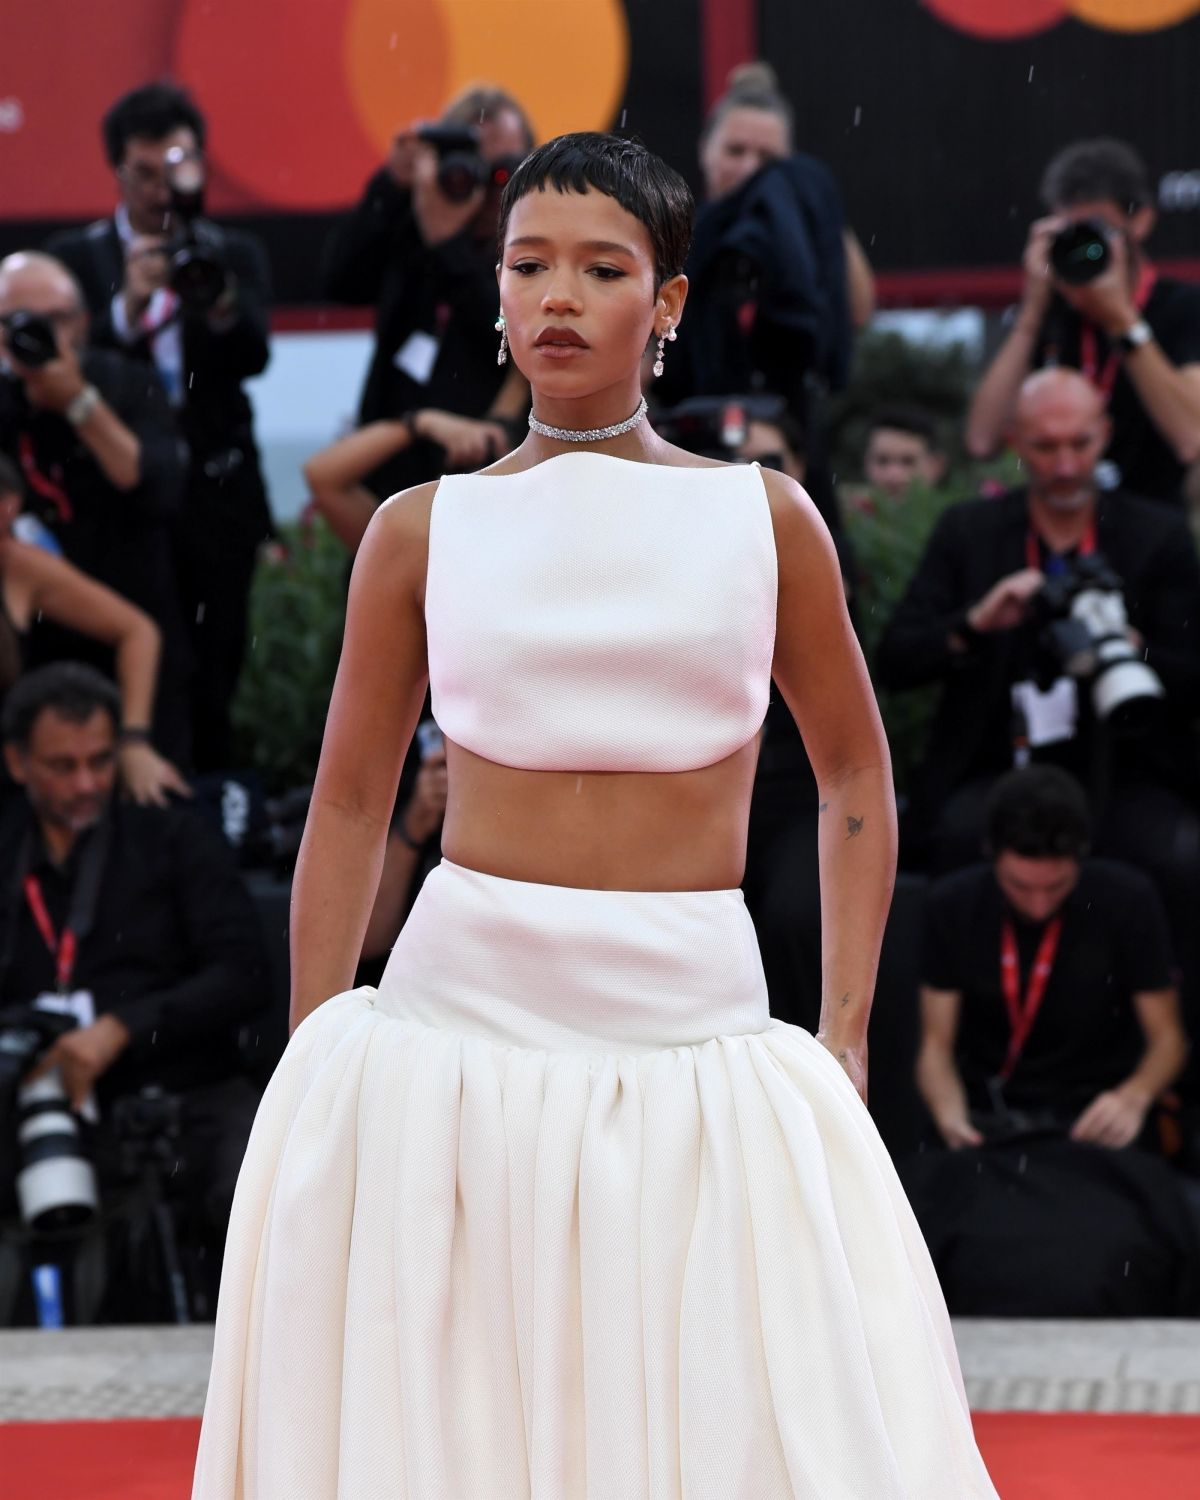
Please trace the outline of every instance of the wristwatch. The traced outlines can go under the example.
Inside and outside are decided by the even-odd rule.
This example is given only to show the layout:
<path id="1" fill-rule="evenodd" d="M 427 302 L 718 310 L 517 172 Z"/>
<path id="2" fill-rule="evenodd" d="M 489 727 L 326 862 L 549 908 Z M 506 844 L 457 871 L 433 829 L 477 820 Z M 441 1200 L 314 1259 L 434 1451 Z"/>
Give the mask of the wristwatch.
<path id="1" fill-rule="evenodd" d="M 1139 318 L 1122 333 L 1117 336 L 1114 342 L 1123 352 L 1128 354 L 1152 341 L 1154 336 L 1153 331 L 1150 326 L 1145 320 Z"/>
<path id="2" fill-rule="evenodd" d="M 101 394 L 94 385 L 88 384 L 79 392 L 63 410 L 64 417 L 73 427 L 79 427 L 87 420 L 101 400 Z"/>

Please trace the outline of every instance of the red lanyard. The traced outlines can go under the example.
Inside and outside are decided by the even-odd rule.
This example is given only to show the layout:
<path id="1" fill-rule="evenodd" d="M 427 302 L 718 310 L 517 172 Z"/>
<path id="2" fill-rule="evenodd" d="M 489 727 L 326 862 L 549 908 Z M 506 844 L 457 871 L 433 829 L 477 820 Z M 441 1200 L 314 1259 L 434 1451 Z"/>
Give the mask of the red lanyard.
<path id="1" fill-rule="evenodd" d="M 37 876 L 28 873 L 22 882 L 26 899 L 43 940 L 56 962 L 56 983 L 60 994 L 66 994 L 69 990 L 77 955 L 77 936 L 68 924 L 64 926 L 60 939 L 56 934 Z"/>
<path id="2" fill-rule="evenodd" d="M 1110 354 L 1104 365 L 1100 369 L 1096 328 L 1086 321 L 1081 324 L 1080 335 L 1080 372 L 1097 387 L 1107 404 L 1111 397 L 1120 364 L 1120 354 L 1117 350 Z M 1139 314 L 1144 310 L 1157 279 L 1157 273 L 1151 266 L 1143 266 L 1135 293 L 1134 302 Z"/>
<path id="3" fill-rule="evenodd" d="M 1041 570 L 1042 566 L 1039 538 L 1031 527 L 1026 530 L 1026 566 L 1031 569 Z M 1078 545 L 1077 551 L 1079 556 L 1093 555 L 1096 551 L 1097 543 L 1095 519 L 1088 521 L 1087 527 Z"/>
<path id="4" fill-rule="evenodd" d="M 1016 937 L 1012 922 L 1006 918 L 1002 929 L 1000 970 L 1002 988 L 1010 1026 L 1010 1038 L 1007 1054 L 999 1076 L 1005 1082 L 1011 1075 L 1023 1050 L 1043 1000 L 1055 961 L 1063 927 L 1063 918 L 1059 915 L 1049 923 L 1039 945 L 1030 977 L 1023 1006 L 1019 994 L 1020 968 Z"/>
<path id="5" fill-rule="evenodd" d="M 19 457 L 22 469 L 31 487 L 41 496 L 53 503 L 64 523 L 73 519 L 73 508 L 69 498 L 63 489 L 39 470 L 32 440 L 28 432 L 21 432 L 18 439 Z"/>

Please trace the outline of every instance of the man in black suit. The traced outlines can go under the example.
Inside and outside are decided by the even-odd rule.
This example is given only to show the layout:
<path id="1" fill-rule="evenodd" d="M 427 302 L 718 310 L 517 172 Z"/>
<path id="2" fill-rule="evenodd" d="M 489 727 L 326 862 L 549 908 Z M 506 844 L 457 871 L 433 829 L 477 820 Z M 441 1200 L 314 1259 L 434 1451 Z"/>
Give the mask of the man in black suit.
<path id="1" fill-rule="evenodd" d="M 103 121 L 103 139 L 120 200 L 113 216 L 53 237 L 51 249 L 78 277 L 93 316 L 93 342 L 133 353 L 155 365 L 190 447 L 192 458 L 184 505 L 175 531 L 176 570 L 194 648 L 193 711 L 196 768 L 219 769 L 230 764 L 229 708 L 245 653 L 248 597 L 258 547 L 271 531 L 270 515 L 243 381 L 263 371 L 269 359 L 267 308 L 270 280 L 265 252 L 257 238 L 185 213 L 187 194 L 197 210 L 203 182 L 204 118 L 188 95 L 169 84 L 155 84 L 133 90 L 111 106 Z M 189 292 L 180 271 L 180 252 L 186 246 L 193 270 Z"/>
<path id="2" fill-rule="evenodd" d="M 1200 948 L 1194 915 L 1200 908 L 1200 824 L 1194 722 L 1200 699 L 1200 567 L 1186 522 L 1171 509 L 1121 491 L 1099 492 L 1094 471 L 1110 439 L 1109 421 L 1093 384 L 1074 371 L 1054 368 L 1029 377 L 1020 390 L 1012 439 L 1030 483 L 997 499 L 965 501 L 944 513 L 881 643 L 876 666 L 881 685 L 896 689 L 941 682 L 943 691 L 908 817 L 909 857 L 919 847 L 939 872 L 971 864 L 979 847 L 988 793 L 1001 774 L 1026 760 L 1059 764 L 1092 788 L 1100 852 L 1128 860 L 1154 878 L 1167 907 L 1193 1029 L 1199 1017 Z M 1092 679 L 1072 677 L 1046 643 L 1044 590 L 1089 558 L 1103 561 L 1119 579 L 1127 621 L 1109 620 L 1102 631 L 1128 650 L 1129 696 L 1113 711 L 1110 698 L 1126 691 L 1112 673 Z"/>

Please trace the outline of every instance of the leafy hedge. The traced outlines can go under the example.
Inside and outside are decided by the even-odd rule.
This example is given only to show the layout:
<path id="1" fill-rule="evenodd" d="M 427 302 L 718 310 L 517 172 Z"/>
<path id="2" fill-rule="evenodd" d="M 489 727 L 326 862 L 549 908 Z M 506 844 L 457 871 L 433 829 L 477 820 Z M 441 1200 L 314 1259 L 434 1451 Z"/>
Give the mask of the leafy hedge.
<path id="1" fill-rule="evenodd" d="M 249 649 L 232 712 L 239 763 L 260 771 L 269 794 L 310 783 L 315 773 L 343 632 L 348 563 L 346 550 L 321 521 L 303 521 L 280 528 L 280 540 L 263 549 L 251 591 Z"/>

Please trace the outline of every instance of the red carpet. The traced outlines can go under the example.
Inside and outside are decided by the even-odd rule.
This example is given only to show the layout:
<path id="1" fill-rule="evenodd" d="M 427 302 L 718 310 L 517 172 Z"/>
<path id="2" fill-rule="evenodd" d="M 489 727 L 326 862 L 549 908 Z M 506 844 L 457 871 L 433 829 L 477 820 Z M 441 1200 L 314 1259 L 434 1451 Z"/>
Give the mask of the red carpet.
<path id="1" fill-rule="evenodd" d="M 1186 1500 L 1200 1493 L 1200 1417 L 1002 1414 L 978 1414 L 975 1419 L 981 1447 L 1002 1500 Z M 194 1420 L 162 1420 L 0 1425 L 0 1492 L 6 1500 L 186 1500 L 199 1423 Z"/>

